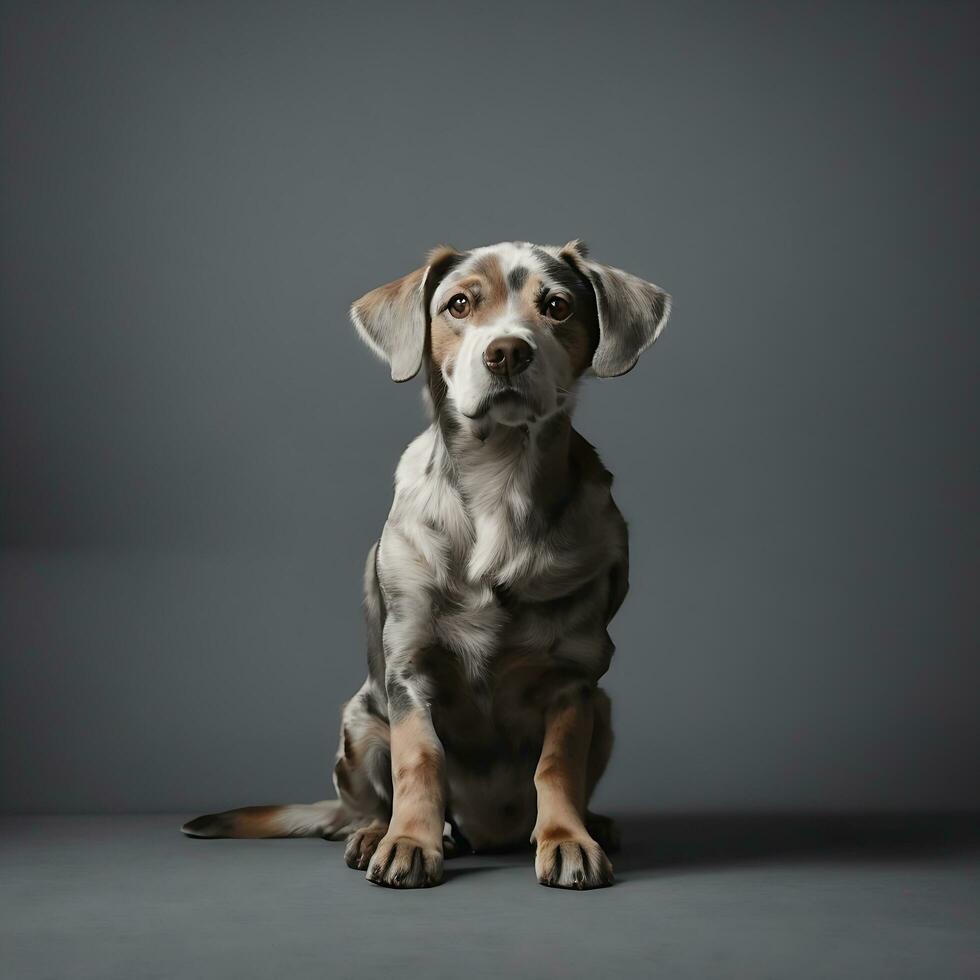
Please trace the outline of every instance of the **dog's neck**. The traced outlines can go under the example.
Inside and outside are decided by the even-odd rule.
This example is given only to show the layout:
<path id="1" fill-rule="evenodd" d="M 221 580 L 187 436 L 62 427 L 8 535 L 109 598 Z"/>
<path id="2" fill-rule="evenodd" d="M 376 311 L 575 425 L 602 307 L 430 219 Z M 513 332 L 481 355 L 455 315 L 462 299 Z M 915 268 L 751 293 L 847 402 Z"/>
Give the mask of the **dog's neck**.
<path id="1" fill-rule="evenodd" d="M 570 396 L 557 412 L 532 424 L 510 426 L 485 418 L 475 422 L 460 416 L 449 401 L 444 380 L 436 367 L 428 371 L 426 394 L 446 475 L 461 491 L 465 500 L 491 507 L 502 502 L 514 511 L 514 518 L 550 520 L 561 510 L 571 493 L 573 484 L 571 411 L 574 403 Z"/>

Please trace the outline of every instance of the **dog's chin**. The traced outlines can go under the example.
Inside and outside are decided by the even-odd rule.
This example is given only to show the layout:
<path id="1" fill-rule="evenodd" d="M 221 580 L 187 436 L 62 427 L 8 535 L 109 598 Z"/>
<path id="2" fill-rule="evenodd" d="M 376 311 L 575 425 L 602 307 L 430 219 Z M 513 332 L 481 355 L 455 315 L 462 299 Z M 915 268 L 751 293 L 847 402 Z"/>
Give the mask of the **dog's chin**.
<path id="1" fill-rule="evenodd" d="M 526 423 L 535 416 L 525 396 L 515 391 L 508 391 L 494 398 L 487 411 L 487 415 L 492 421 L 507 426 L 515 427 Z"/>
<path id="2" fill-rule="evenodd" d="M 535 421 L 539 414 L 536 402 L 525 392 L 512 388 L 506 388 L 484 393 L 471 404 L 458 406 L 462 415 L 479 427 L 491 427 L 495 424 L 515 427 Z"/>

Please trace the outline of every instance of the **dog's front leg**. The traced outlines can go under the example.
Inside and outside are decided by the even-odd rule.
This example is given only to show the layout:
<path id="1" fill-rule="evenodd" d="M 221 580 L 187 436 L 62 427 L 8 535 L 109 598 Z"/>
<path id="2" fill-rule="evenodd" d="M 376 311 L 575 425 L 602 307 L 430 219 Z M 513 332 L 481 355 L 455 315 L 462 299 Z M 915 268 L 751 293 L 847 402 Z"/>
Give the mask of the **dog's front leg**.
<path id="1" fill-rule="evenodd" d="M 546 715 L 544 743 L 534 779 L 537 793 L 537 818 L 532 838 L 536 845 L 535 868 L 539 882 L 548 886 L 581 889 L 601 887 L 613 883 L 612 865 L 600 846 L 589 834 L 585 826 L 587 763 L 594 718 L 593 689 L 575 694 L 556 702 Z"/>
<path id="2" fill-rule="evenodd" d="M 405 696 L 406 692 L 397 688 L 389 693 L 391 761 L 393 785 L 392 816 L 387 833 L 379 843 L 367 870 L 367 880 L 390 887 L 407 888 L 429 887 L 441 882 L 443 866 L 443 838 L 446 798 L 443 748 L 436 734 L 427 708 L 420 699 Z"/>

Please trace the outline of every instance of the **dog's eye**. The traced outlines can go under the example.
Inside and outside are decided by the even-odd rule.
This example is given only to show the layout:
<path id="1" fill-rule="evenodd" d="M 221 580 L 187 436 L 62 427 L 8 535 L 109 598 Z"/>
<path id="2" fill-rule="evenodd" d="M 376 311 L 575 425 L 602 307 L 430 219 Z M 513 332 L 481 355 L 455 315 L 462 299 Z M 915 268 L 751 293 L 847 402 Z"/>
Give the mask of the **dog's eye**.
<path id="1" fill-rule="evenodd" d="M 448 308 L 452 316 L 459 319 L 467 317 L 470 311 L 470 306 L 468 298 L 463 294 L 457 294 L 449 300 Z"/>
<path id="2" fill-rule="evenodd" d="M 567 300 L 561 297 L 555 296 L 548 300 L 545 306 L 545 314 L 551 319 L 559 322 L 567 319 L 571 312 L 571 305 Z"/>

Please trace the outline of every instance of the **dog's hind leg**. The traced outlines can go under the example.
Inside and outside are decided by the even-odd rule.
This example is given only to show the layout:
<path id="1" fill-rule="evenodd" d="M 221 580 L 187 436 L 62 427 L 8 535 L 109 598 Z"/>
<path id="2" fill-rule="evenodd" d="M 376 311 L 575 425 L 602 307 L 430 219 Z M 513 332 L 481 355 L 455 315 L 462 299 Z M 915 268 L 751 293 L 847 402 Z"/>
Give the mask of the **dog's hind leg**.
<path id="1" fill-rule="evenodd" d="M 345 860 L 349 867 L 365 870 L 378 844 L 387 831 L 391 813 L 392 787 L 389 724 L 381 713 L 377 696 L 369 678 L 355 697 L 345 705 L 342 718 L 340 741 L 334 772 L 334 781 L 339 797 L 353 818 L 342 833 L 347 842 Z"/>
<path id="2" fill-rule="evenodd" d="M 385 617 L 385 609 L 377 574 L 377 542 L 368 553 L 364 574 L 364 609 L 367 640 L 368 677 L 361 689 L 344 707 L 334 780 L 339 796 L 358 817 L 348 830 L 345 861 L 349 867 L 364 871 L 388 829 L 391 815 L 393 792 L 391 768 L 390 733 L 385 692 L 385 666 L 382 635 Z"/>

